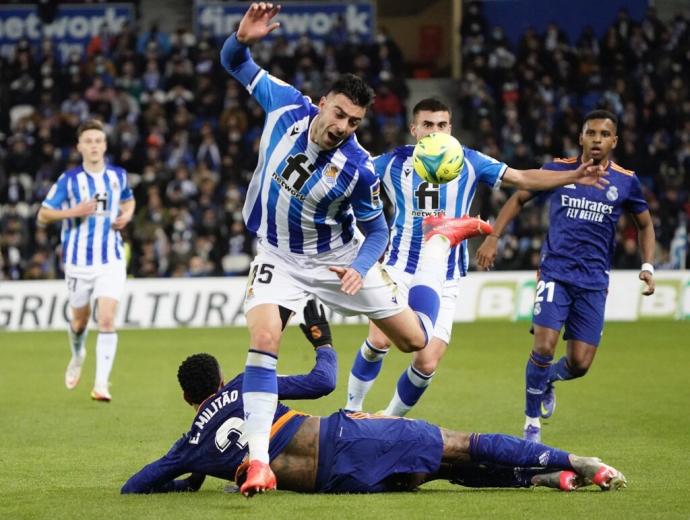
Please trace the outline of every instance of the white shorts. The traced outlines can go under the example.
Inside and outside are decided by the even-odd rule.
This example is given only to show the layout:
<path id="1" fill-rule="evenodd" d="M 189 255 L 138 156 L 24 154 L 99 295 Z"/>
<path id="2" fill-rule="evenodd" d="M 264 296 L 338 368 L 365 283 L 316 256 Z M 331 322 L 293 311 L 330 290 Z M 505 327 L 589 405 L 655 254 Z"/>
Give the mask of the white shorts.
<path id="1" fill-rule="evenodd" d="M 126 276 L 126 267 L 124 262 L 113 262 L 94 268 L 76 268 L 67 266 L 65 278 L 69 293 L 69 303 L 72 308 L 82 308 L 90 303 L 91 298 L 107 297 L 120 301 L 123 293 Z"/>
<path id="2" fill-rule="evenodd" d="M 373 319 L 382 319 L 398 314 L 404 309 L 405 305 L 398 297 L 398 291 L 394 283 L 378 263 L 370 269 L 363 281 L 363 287 L 353 296 L 341 292 L 341 282 L 337 275 L 329 270 L 330 266 L 349 267 L 357 254 L 359 244 L 356 239 L 338 249 L 318 255 L 297 255 L 278 250 L 269 245 L 259 243 L 257 254 L 251 265 L 248 279 L 244 305 L 245 313 L 259 304 L 273 304 L 285 307 L 294 312 L 301 310 L 305 298 L 311 295 L 315 296 L 334 311 L 347 316 L 361 314 Z"/>
<path id="3" fill-rule="evenodd" d="M 449 344 L 450 340 L 456 307 L 456 303 L 459 292 L 459 280 L 445 280 L 443 287 L 439 310 L 434 329 L 434 336 Z M 398 288 L 398 293 L 402 302 L 406 305 L 408 302 L 409 289 L 415 276 L 393 266 L 385 265 L 384 269 L 396 284 Z"/>

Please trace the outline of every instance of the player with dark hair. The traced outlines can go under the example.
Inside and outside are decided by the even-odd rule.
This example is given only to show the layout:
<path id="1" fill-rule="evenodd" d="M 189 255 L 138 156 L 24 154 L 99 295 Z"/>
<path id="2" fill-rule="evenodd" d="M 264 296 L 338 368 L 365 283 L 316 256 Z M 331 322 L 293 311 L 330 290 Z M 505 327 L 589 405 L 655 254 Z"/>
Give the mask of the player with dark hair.
<path id="1" fill-rule="evenodd" d="M 96 376 L 91 398 L 103 402 L 110 402 L 109 379 L 117 348 L 118 337 L 115 327 L 116 308 L 123 292 L 126 278 L 126 264 L 124 246 L 120 232 L 131 220 L 135 207 L 135 201 L 128 182 L 127 172 L 122 168 L 106 163 L 107 138 L 103 124 L 98 120 L 86 120 L 77 129 L 77 149 L 83 158 L 80 165 L 63 173 L 52 187 L 42 204 L 37 217 L 39 225 L 46 225 L 55 221 L 62 221 L 62 254 L 72 316 L 68 331 L 72 355 L 65 373 L 65 386 L 73 390 L 78 384 L 86 354 L 86 340 L 91 309 L 90 301 L 92 297 L 98 301 L 98 336 L 96 346 Z"/>
<path id="2" fill-rule="evenodd" d="M 536 196 L 550 203 L 549 228 L 542 250 L 533 314 L 534 344 L 526 368 L 526 419 L 524 427 L 524 439 L 540 441 L 541 419 L 551 417 L 555 408 L 554 383 L 584 376 L 593 362 L 603 331 L 605 305 L 616 238 L 616 225 L 623 211 L 630 213 L 638 229 L 642 263 L 639 278 L 646 284 L 643 295 L 652 295 L 655 289 L 653 264 L 655 245 L 653 222 L 638 179 L 633 172 L 623 168 L 611 160 L 610 156 L 617 143 L 617 117 L 606 110 L 596 110 L 586 115 L 579 138 L 582 156 L 555 160 L 544 167 L 564 171 L 576 169 L 584 162 L 593 161 L 607 169 L 610 186 L 603 191 L 580 185 L 569 185 L 539 194 L 528 191 L 517 191 L 504 205 L 497 217 L 493 233 L 487 237 L 477 252 L 478 266 L 489 269 L 496 258 L 498 238 L 526 202 Z M 557 363 L 551 364 L 562 327 L 565 327 L 566 353 Z"/>
<path id="3" fill-rule="evenodd" d="M 225 42 L 219 55 L 224 68 L 245 87 L 266 112 L 266 120 L 260 143 L 258 163 L 249 185 L 243 210 L 246 227 L 259 238 L 256 256 L 251 265 L 244 306 L 251 340 L 243 383 L 243 398 L 247 416 L 245 431 L 251 462 L 243 489 L 249 493 L 275 488 L 275 478 L 269 466 L 269 436 L 277 402 L 277 359 L 284 325 L 308 295 L 313 295 L 334 310 L 344 315 L 363 314 L 375 322 L 402 351 L 422 350 L 432 335 L 450 247 L 466 238 L 490 232 L 490 227 L 478 219 L 447 219 L 427 228 L 424 254 L 410 291 L 409 307 L 398 301 L 395 285 L 377 263 L 388 243 L 388 229 L 382 211 L 380 187 L 368 152 L 358 144 L 355 134 L 373 97 L 368 86 L 353 74 L 340 78 L 316 106 L 293 87 L 267 73 L 252 60 L 248 46 L 266 36 L 280 24 L 272 21 L 280 7 L 263 2 L 251 4 L 236 30 Z M 355 218 L 365 240 L 355 234 Z"/>
<path id="4" fill-rule="evenodd" d="M 468 147 L 463 146 L 465 160 L 461 174 L 451 182 L 437 185 L 426 182 L 414 172 L 412 165 L 413 145 L 406 145 L 375 158 L 374 166 L 393 209 L 391 223 L 391 240 L 382 263 L 387 274 L 396 283 L 400 300 L 406 301 L 412 280 L 419 268 L 423 241 L 423 222 L 424 218 L 461 217 L 469 212 L 478 184 L 482 183 L 494 189 L 503 184 L 526 189 L 544 190 L 575 182 L 591 186 L 602 187 L 606 182 L 595 175 L 597 168 L 591 173 L 587 162 L 570 171 L 518 170 Z M 439 310 L 432 337 L 425 349 L 413 353 L 411 364 L 401 373 L 392 397 L 384 413 L 388 415 L 403 416 L 416 404 L 430 384 L 441 359 L 449 345 L 459 290 L 459 280 L 468 273 L 468 249 L 465 241 L 451 249 L 446 263 Z M 373 384 L 381 368 L 383 359 L 392 344 L 390 338 L 372 321 L 368 336 L 357 353 L 349 376 L 346 409 L 356 411 L 361 410 L 365 396 Z M 424 98 L 415 105 L 409 131 L 416 142 L 434 132 L 451 133 L 451 112 L 448 106 L 435 98 Z"/>
<path id="5" fill-rule="evenodd" d="M 269 450 L 271 467 L 279 479 L 281 489 L 303 492 L 334 493 L 368 493 L 412 490 L 425 482 L 440 479 L 470 487 L 526 487 L 541 485 L 570 491 L 592 482 L 604 489 L 617 489 L 626 485 L 625 477 L 618 471 L 594 458 L 577 456 L 558 449 L 500 434 L 472 434 L 447 430 L 421 421 L 340 411 L 327 417 L 314 417 L 291 409 L 279 403 L 272 424 Z M 185 399 L 197 412 L 189 432 L 183 435 L 164 457 L 146 466 L 127 481 L 121 489 L 122 493 L 150 493 L 199 490 L 206 475 L 235 481 L 240 488 L 246 479 L 248 451 L 244 435 L 245 413 L 241 391 L 243 373 L 224 386 L 217 360 L 208 354 L 196 354 L 186 359 L 179 368 L 178 377 Z M 308 375 L 279 377 L 278 384 L 280 397 L 286 399 L 312 399 L 334 390 L 337 361 L 323 307 L 319 310 L 312 299 L 304 310 L 305 324 L 302 329 L 316 350 L 316 366 Z M 176 478 L 191 472 L 187 478 Z"/>

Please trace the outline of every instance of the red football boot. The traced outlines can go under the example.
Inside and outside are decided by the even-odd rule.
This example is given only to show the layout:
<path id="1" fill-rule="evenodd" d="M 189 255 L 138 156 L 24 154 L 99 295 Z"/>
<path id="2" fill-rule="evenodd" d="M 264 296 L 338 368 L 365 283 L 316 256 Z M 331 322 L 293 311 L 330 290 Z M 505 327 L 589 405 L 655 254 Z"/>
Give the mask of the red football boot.
<path id="1" fill-rule="evenodd" d="M 265 491 L 276 489 L 277 481 L 275 476 L 269 465 L 258 460 L 251 460 L 246 467 L 244 463 L 238 468 L 236 475 L 236 481 L 239 485 L 241 479 L 240 492 L 247 497 L 251 497 L 257 493 L 261 493 Z M 246 468 L 246 473 L 243 472 Z"/>
<path id="2" fill-rule="evenodd" d="M 449 239 L 451 246 L 455 246 L 467 239 L 482 235 L 489 235 L 493 230 L 492 226 L 487 222 L 477 217 L 470 217 L 466 215 L 459 218 L 447 218 L 431 216 L 424 219 L 423 226 L 425 240 L 429 240 L 433 235 L 442 235 Z"/>

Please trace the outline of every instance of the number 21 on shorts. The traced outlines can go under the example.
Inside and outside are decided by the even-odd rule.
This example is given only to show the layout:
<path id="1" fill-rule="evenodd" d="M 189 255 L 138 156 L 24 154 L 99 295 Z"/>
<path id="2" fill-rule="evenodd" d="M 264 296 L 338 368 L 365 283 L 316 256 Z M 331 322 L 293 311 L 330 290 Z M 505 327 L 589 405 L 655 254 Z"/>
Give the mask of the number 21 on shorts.
<path id="1" fill-rule="evenodd" d="M 541 280 L 537 283 L 536 290 L 535 303 L 540 303 L 544 301 L 543 293 L 546 289 L 546 302 L 549 303 L 553 301 L 555 289 L 555 282 L 553 281 L 545 282 Z"/>

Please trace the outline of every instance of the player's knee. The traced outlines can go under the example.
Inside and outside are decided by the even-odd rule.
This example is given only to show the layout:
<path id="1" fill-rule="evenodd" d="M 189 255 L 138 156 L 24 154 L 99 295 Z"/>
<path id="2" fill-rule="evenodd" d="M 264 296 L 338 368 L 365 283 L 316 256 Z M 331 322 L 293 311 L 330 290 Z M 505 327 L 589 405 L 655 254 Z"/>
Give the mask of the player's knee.
<path id="1" fill-rule="evenodd" d="M 407 336 L 400 338 L 396 345 L 400 351 L 408 353 L 416 352 L 421 350 L 425 348 L 427 342 L 426 337 L 422 334 L 419 335 Z"/>
<path id="2" fill-rule="evenodd" d="M 102 332 L 115 332 L 115 322 L 114 317 L 108 316 L 99 317 L 98 324 L 99 330 Z"/>
<path id="3" fill-rule="evenodd" d="M 575 378 L 583 377 L 588 371 L 590 364 L 585 361 L 580 360 L 568 363 L 569 369 L 574 379 Z"/>
<path id="4" fill-rule="evenodd" d="M 386 350 L 390 348 L 391 342 L 388 337 L 384 334 L 380 332 L 370 332 L 368 338 L 368 342 L 375 348 L 381 350 Z"/>
<path id="5" fill-rule="evenodd" d="M 533 350 L 538 354 L 544 356 L 553 356 L 555 352 L 556 345 L 548 341 L 542 340 L 542 341 L 536 339 L 533 346 Z"/>
<path id="6" fill-rule="evenodd" d="M 278 350 L 279 334 L 276 334 L 266 328 L 253 331 L 251 341 L 252 348 L 264 352 L 277 352 Z"/>
<path id="7" fill-rule="evenodd" d="M 82 334 L 87 327 L 88 323 L 88 317 L 83 317 L 79 316 L 77 317 L 73 317 L 70 324 L 73 332 L 78 335 Z"/>
<path id="8" fill-rule="evenodd" d="M 435 371 L 438 365 L 438 360 L 434 359 L 425 359 L 423 360 L 416 360 L 413 362 L 413 366 L 417 371 L 426 376 L 432 375 Z"/>

